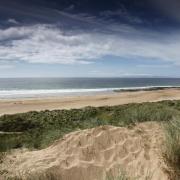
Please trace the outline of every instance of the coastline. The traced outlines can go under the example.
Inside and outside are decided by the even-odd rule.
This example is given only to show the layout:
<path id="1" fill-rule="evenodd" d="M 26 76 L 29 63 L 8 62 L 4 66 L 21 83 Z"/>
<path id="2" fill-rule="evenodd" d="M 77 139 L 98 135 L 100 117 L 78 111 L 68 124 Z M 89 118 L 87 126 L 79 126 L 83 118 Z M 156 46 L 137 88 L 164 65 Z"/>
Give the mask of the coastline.
<path id="1" fill-rule="evenodd" d="M 173 89 L 180 89 L 180 86 L 140 86 L 138 87 L 134 86 L 130 87 L 115 87 L 99 88 L 81 89 L 82 88 L 74 89 L 12 89 L 0 90 L 0 100 L 13 99 L 35 99 L 39 98 L 43 99 L 44 98 L 62 97 L 66 97 L 85 96 L 90 95 L 90 96 L 99 94 L 107 94 L 115 92 L 129 92 L 148 91 L 158 90 Z"/>
<path id="2" fill-rule="evenodd" d="M 60 109 L 65 109 L 80 108 L 88 106 L 92 106 L 96 107 L 103 106 L 111 106 L 132 103 L 153 102 L 157 101 L 166 100 L 179 100 L 180 98 L 180 89 L 178 88 L 166 88 L 161 90 L 157 89 L 152 89 L 148 91 L 146 90 L 130 91 L 106 93 L 78 96 L 69 96 L 63 97 L 65 96 L 48 97 L 44 98 L 40 97 L 41 98 L 7 99 L 1 99 L 0 102 L 0 115 L 9 114 L 21 113 L 31 111 L 51 110 Z"/>

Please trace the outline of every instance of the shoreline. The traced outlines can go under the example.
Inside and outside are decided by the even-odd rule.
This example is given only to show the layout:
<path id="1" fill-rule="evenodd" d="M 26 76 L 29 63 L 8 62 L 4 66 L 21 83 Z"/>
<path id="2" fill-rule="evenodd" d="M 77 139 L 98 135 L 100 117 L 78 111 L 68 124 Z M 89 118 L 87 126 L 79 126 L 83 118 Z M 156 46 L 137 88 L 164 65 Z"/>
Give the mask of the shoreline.
<path id="1" fill-rule="evenodd" d="M 68 96 L 64 97 L 60 96 L 54 97 L 38 98 L 10 99 L 1 99 L 0 102 L 0 115 L 9 114 L 22 113 L 30 111 L 52 110 L 59 109 L 73 109 L 82 108 L 88 106 L 92 106 L 96 107 L 103 106 L 110 106 L 126 104 L 131 103 L 154 102 L 164 100 L 180 100 L 180 88 L 165 88 L 167 89 L 159 90 L 152 90 L 146 91 L 148 90 L 135 91 L 117 92 L 107 93 L 103 93 L 94 95 L 90 95 L 84 96 L 86 95 L 78 96 Z"/>
<path id="2" fill-rule="evenodd" d="M 11 100 L 16 99 L 14 100 L 32 99 L 38 99 L 62 97 L 67 97 L 84 96 L 88 96 L 106 94 L 115 93 L 120 92 L 118 93 L 127 92 L 131 92 L 146 91 L 150 91 L 172 89 L 180 89 L 180 86 L 142 86 L 138 87 L 134 86 L 136 87 L 120 87 L 102 88 L 82 89 L 29 89 L 9 90 L 0 90 L 0 100 Z"/>

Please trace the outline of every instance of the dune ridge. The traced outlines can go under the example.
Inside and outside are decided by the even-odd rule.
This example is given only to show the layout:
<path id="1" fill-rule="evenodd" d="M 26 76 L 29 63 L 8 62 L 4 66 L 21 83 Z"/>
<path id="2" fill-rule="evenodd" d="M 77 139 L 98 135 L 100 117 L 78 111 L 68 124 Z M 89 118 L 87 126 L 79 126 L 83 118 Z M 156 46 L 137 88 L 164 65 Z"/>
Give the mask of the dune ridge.
<path id="1" fill-rule="evenodd" d="M 129 128 L 109 126 L 102 126 L 91 129 L 73 132 L 68 134 L 48 147 L 48 148 L 36 151 L 19 150 L 8 155 L 1 168 L 7 171 L 7 176 L 20 176 L 25 178 L 29 174 L 30 176 L 34 175 L 34 177 L 38 174 L 42 174 L 46 173 L 51 174 L 58 180 L 105 180 L 107 175 L 113 175 L 114 177 L 118 176 L 119 170 L 123 169 L 130 177 L 136 177 L 141 180 L 144 180 L 148 175 L 152 176 L 151 180 L 165 180 L 169 178 L 165 172 L 166 167 L 161 156 L 161 150 L 164 136 L 160 125 L 155 122 L 147 122 L 145 123 L 140 123 L 133 128 Z"/>

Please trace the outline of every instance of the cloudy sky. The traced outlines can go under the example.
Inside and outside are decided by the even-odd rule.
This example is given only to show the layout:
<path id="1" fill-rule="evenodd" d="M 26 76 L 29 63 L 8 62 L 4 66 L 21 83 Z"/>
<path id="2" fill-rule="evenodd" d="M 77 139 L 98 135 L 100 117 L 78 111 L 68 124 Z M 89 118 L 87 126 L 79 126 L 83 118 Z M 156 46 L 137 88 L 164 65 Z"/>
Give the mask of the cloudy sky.
<path id="1" fill-rule="evenodd" d="M 80 0 L 0 0 L 0 77 L 103 77 L 152 77 L 156 76 L 171 77 L 180 77 L 180 0 Z"/>

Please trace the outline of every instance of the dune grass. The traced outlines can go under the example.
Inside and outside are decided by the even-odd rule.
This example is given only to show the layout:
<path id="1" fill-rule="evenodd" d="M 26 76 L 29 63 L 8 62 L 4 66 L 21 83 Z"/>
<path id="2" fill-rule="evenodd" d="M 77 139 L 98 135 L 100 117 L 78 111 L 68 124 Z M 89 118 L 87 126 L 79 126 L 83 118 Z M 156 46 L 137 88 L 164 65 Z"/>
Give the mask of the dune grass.
<path id="1" fill-rule="evenodd" d="M 166 126 L 165 125 L 166 138 L 164 156 L 167 162 L 172 169 L 171 174 L 172 177 L 178 179 L 179 178 L 180 164 L 180 101 L 162 101 L 160 102 L 147 103 L 135 104 L 131 104 L 108 107 L 109 106 L 101 107 L 88 107 L 80 109 L 44 111 L 37 112 L 35 111 L 25 113 L 10 115 L 5 115 L 0 117 L 0 162 L 1 162 L 6 151 L 8 151 L 12 149 L 25 147 L 32 149 L 40 149 L 46 147 L 57 139 L 68 133 L 76 130 L 83 129 L 92 128 L 97 126 L 104 125 L 125 126 L 130 127 L 134 125 L 139 122 L 154 121 L 161 122 L 165 122 Z M 120 179 L 124 178 L 127 179 L 127 177 L 123 175 L 120 175 Z"/>
<path id="2" fill-rule="evenodd" d="M 137 176 L 133 177 L 128 176 L 127 172 L 126 172 L 122 167 L 118 169 L 118 173 L 117 173 L 118 175 L 116 176 L 111 173 L 109 175 L 109 172 L 106 176 L 106 180 L 139 180 L 140 178 L 142 179 L 142 177 Z M 153 176 L 153 173 L 148 171 L 147 170 L 145 178 L 143 180 L 151 180 Z M 136 169 L 136 167 L 133 168 Z"/>
<path id="3" fill-rule="evenodd" d="M 38 149 L 46 147 L 57 139 L 68 133 L 76 130 L 83 129 L 91 128 L 102 125 L 127 126 L 132 126 L 138 122 L 153 121 L 169 121 L 176 117 L 180 117 L 180 101 L 164 101 L 160 102 L 151 103 L 131 104 L 117 106 L 107 107 L 88 107 L 80 109 L 64 110 L 45 111 L 35 112 L 36 111 L 31 112 L 11 115 L 5 115 L 0 117 L 0 131 L 6 132 L 5 134 L 0 134 L 0 153 L 11 149 L 16 148 L 24 147 L 32 149 Z M 14 132 L 9 134 L 7 132 Z"/>
<path id="4" fill-rule="evenodd" d="M 115 176 L 111 174 L 107 174 L 106 179 L 107 180 L 134 180 L 132 178 L 128 177 L 128 176 L 124 170 L 120 169 L 119 168 L 118 174 L 119 175 Z"/>
<path id="5" fill-rule="evenodd" d="M 170 173 L 170 178 L 174 180 L 179 180 L 180 178 L 180 119 L 174 119 L 174 120 L 169 122 L 165 124 L 165 149 L 163 150 L 165 159 L 170 168 L 169 175 Z"/>
<path id="6" fill-rule="evenodd" d="M 42 173 L 38 173 L 30 174 L 32 173 L 19 174 L 19 175 L 15 177 L 9 178 L 9 180 L 57 180 L 62 179 L 56 174 L 55 170 L 54 172 L 47 171 Z M 119 175 L 116 176 L 110 173 L 106 173 L 108 174 L 106 175 L 105 180 L 138 180 L 141 178 L 139 177 L 132 177 L 128 176 L 126 172 L 121 168 L 120 167 L 117 174 Z M 152 178 L 152 173 L 147 172 L 147 174 L 145 178 L 142 180 L 151 180 Z"/>

